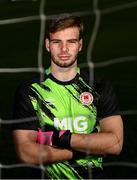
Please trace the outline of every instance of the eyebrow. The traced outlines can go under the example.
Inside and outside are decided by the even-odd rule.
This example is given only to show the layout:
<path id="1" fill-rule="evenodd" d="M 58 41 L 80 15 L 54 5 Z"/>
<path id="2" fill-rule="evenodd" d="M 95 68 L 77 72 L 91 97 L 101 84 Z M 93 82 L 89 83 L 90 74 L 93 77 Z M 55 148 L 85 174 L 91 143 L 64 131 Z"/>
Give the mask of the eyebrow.
<path id="1" fill-rule="evenodd" d="M 65 41 L 79 41 L 79 39 L 75 38 L 71 38 L 73 39 L 68 39 Z M 50 41 L 63 41 L 60 39 L 55 39 L 57 38 L 53 39 L 50 39 Z"/>

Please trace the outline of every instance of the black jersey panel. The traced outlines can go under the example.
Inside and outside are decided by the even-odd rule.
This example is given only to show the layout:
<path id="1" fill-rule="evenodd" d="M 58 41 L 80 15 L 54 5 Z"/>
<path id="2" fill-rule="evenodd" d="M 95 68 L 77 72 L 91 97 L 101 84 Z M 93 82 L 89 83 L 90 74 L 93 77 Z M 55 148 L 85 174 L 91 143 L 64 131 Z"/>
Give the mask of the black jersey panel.
<path id="1" fill-rule="evenodd" d="M 29 81 L 24 83 L 23 83 L 17 88 L 15 96 L 14 107 L 13 117 L 17 123 L 15 123 L 12 125 L 13 129 L 28 129 L 37 130 L 38 126 L 38 119 L 36 115 L 36 113 L 34 109 L 30 100 L 29 95 L 32 93 L 30 87 L 31 83 Z"/>
<path id="2" fill-rule="evenodd" d="M 95 87 L 99 93 L 100 94 L 100 98 L 99 100 L 97 110 L 98 108 L 98 118 L 103 118 L 114 115 L 120 115 L 119 106 L 118 100 L 115 93 L 114 92 L 112 85 L 108 80 L 101 79 L 98 81 L 96 81 Z"/>

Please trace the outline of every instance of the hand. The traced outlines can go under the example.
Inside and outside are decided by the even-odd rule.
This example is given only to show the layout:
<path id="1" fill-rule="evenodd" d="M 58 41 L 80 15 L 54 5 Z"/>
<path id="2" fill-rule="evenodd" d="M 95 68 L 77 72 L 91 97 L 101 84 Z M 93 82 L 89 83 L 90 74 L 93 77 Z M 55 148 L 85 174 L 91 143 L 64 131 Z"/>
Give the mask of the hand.
<path id="1" fill-rule="evenodd" d="M 68 130 L 63 130 L 57 131 L 59 130 L 46 131 L 42 131 L 42 129 L 39 129 L 37 135 L 37 141 L 39 144 L 43 144 L 48 145 L 55 146 L 63 148 L 70 148 L 71 132 Z"/>

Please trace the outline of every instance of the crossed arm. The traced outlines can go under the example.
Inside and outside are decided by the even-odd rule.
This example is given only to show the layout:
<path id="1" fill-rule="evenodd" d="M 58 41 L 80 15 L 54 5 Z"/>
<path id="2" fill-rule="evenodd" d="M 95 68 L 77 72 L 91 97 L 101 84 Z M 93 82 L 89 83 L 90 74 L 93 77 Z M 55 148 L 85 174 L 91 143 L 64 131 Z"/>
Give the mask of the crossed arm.
<path id="1" fill-rule="evenodd" d="M 26 163 L 33 164 L 37 164 L 41 162 L 47 163 L 60 162 L 58 161 L 68 160 L 72 159 L 73 155 L 73 150 L 84 152 L 90 154 L 100 154 L 104 155 L 109 154 L 119 154 L 121 151 L 123 143 L 123 125 L 122 120 L 120 115 L 114 115 L 116 116 L 111 116 L 100 120 L 100 127 L 101 131 L 99 133 L 85 134 L 72 134 L 71 139 L 71 146 L 72 150 L 66 149 L 61 149 L 46 145 L 41 145 L 37 143 L 36 144 L 37 135 L 37 131 L 31 130 L 14 130 L 14 134 L 13 132 L 15 142 L 17 149 L 18 155 L 21 160 L 22 161 Z"/>

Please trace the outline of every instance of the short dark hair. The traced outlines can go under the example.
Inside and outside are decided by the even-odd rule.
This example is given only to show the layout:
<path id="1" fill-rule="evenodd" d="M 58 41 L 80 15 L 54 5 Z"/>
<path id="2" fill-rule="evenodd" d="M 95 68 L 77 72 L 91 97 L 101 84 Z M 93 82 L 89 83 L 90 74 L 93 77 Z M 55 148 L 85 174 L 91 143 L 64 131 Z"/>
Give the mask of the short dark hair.
<path id="1" fill-rule="evenodd" d="M 62 14 L 58 16 L 56 16 L 56 17 L 49 20 L 48 19 L 47 26 L 47 38 L 49 38 L 49 34 L 52 33 L 54 33 L 61 30 L 71 27 L 78 27 L 79 31 L 79 38 L 81 39 L 83 35 L 83 23 L 80 17 L 71 15 L 69 14 Z"/>

